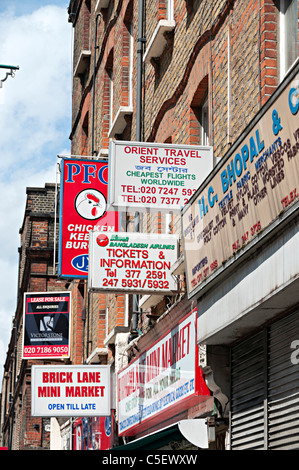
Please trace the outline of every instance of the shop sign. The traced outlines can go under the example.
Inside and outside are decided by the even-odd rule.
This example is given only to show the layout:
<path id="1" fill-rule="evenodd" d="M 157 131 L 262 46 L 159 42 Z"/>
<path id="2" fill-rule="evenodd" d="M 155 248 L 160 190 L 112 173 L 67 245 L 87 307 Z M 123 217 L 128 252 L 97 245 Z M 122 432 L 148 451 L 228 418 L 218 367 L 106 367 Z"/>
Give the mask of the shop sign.
<path id="1" fill-rule="evenodd" d="M 108 165 L 107 161 L 86 159 L 77 159 L 64 158 L 61 162 L 60 208 L 59 233 L 59 254 L 58 271 L 60 277 L 87 279 L 88 271 L 88 249 L 89 231 L 96 230 L 108 232 L 113 232 L 118 230 L 118 213 L 107 209 L 108 175 Z"/>
<path id="2" fill-rule="evenodd" d="M 130 232 L 122 232 L 111 234 L 92 231 L 90 235 L 90 247 L 89 254 L 90 266 L 88 276 L 88 287 L 92 290 L 103 291 L 150 293 L 166 293 L 177 292 L 178 288 L 176 279 L 171 273 L 171 266 L 178 258 L 178 235 L 165 235 Z"/>
<path id="3" fill-rule="evenodd" d="M 135 208 L 139 210 L 146 209 L 178 211 L 189 199 L 213 168 L 213 151 L 211 147 L 149 143 L 115 141 L 111 141 L 109 149 L 109 203 L 116 208 Z"/>
<path id="4" fill-rule="evenodd" d="M 112 416 L 107 416 L 105 417 L 90 417 L 78 418 L 74 421 L 73 426 L 73 434 L 72 432 L 73 440 L 73 450 L 107 450 L 111 448 L 112 443 L 111 439 L 112 433 Z"/>
<path id="5" fill-rule="evenodd" d="M 160 423 L 182 410 L 186 408 L 186 403 L 193 399 L 198 403 L 206 399 L 210 394 L 204 380 L 198 364 L 198 348 L 196 344 L 196 309 L 194 309 L 150 348 L 142 353 L 125 368 L 118 373 L 118 417 L 119 435 L 133 435 L 159 422 Z"/>
<path id="6" fill-rule="evenodd" d="M 66 358 L 70 356 L 70 325 L 71 303 L 71 292 L 37 292 L 24 294 L 23 323 L 24 326 L 23 335 L 22 359 L 51 359 Z"/>
<path id="7" fill-rule="evenodd" d="M 54 417 L 65 416 L 110 416 L 110 366 L 103 365 L 99 366 L 92 366 L 84 365 L 78 366 L 68 365 L 64 366 L 54 365 L 47 366 L 43 365 L 33 365 L 31 375 L 32 379 L 31 392 L 32 408 L 31 410 L 32 416 Z"/>
<path id="8" fill-rule="evenodd" d="M 182 231 L 188 294 L 190 298 L 201 289 L 203 283 L 223 267 L 227 261 L 236 259 L 250 248 L 254 242 L 270 231 L 272 222 L 279 220 L 298 201 L 299 191 L 299 77 L 298 69 L 278 92 L 274 95 L 246 131 L 221 161 L 211 175 L 182 210 Z"/>

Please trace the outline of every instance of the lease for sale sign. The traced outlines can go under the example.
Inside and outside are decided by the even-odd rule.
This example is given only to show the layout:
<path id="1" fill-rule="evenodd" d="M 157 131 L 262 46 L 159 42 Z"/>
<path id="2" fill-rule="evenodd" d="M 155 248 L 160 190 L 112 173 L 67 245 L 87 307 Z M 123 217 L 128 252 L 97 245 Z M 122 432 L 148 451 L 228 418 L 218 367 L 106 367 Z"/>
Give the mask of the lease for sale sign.
<path id="1" fill-rule="evenodd" d="M 89 255 L 90 265 L 88 275 L 88 288 L 97 291 L 116 291 L 144 293 L 174 293 L 178 291 L 176 278 L 171 273 L 171 267 L 178 257 L 178 235 L 170 235 L 122 232 L 111 234 L 92 231 L 90 235 L 89 246 Z"/>
<path id="2" fill-rule="evenodd" d="M 70 326 L 71 304 L 71 293 L 63 291 L 61 292 L 44 292 L 24 293 L 23 330 L 23 342 L 22 359 L 50 359 L 65 358 L 70 356 Z"/>
<path id="3" fill-rule="evenodd" d="M 87 279 L 88 267 L 88 242 L 90 230 L 97 230 L 109 232 L 113 232 L 118 230 L 118 213 L 113 211 L 107 211 L 108 165 L 107 161 L 102 161 L 87 159 L 75 159 L 63 158 L 61 166 L 60 211 L 59 238 L 59 265 L 58 272 L 61 277 L 74 278 L 83 278 Z"/>

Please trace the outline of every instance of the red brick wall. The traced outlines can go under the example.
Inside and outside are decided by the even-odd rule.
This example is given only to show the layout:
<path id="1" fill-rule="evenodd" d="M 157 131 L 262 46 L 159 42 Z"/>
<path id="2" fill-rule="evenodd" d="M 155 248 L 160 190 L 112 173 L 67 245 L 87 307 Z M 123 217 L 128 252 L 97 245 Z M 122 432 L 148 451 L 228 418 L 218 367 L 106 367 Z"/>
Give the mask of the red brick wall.
<path id="1" fill-rule="evenodd" d="M 12 398 L 14 398 L 14 406 L 6 408 L 7 427 L 5 433 L 5 440 L 15 450 L 49 448 L 50 442 L 50 434 L 43 429 L 43 419 L 31 417 L 31 367 L 35 362 L 22 360 L 23 324 L 23 292 L 32 292 L 59 291 L 65 289 L 65 282 L 58 281 L 53 270 L 54 226 L 55 184 L 46 184 L 44 188 L 28 188 L 24 219 L 20 232 L 21 243 L 19 273 L 20 271 L 19 284 L 20 291 L 18 296 L 15 318 L 16 329 L 12 331 L 11 341 L 9 345 L 9 356 L 5 366 L 9 377 L 8 388 L 12 387 Z M 14 362 L 16 361 L 16 383 L 13 387 Z M 13 419 L 13 436 L 12 443 L 10 443 L 10 428 Z M 14 348 L 15 335 L 17 335 L 16 352 Z"/>
<path id="2" fill-rule="evenodd" d="M 278 84 L 278 2 L 274 0 L 205 0 L 193 2 L 189 0 L 174 0 L 174 17 L 176 24 L 174 32 L 167 35 L 167 46 L 160 57 L 152 63 L 144 64 L 143 89 L 142 140 L 153 142 L 171 142 L 175 144 L 198 144 L 200 140 L 200 130 L 198 112 L 204 98 L 208 93 L 209 113 L 209 144 L 213 146 L 215 157 L 222 157 L 239 136 L 276 88 Z M 88 75 L 84 82 L 74 79 L 72 136 L 72 153 L 77 154 L 83 150 L 81 135 L 84 116 L 89 115 L 89 131 L 85 148 L 90 150 L 93 79 L 93 65 L 95 65 L 95 133 L 96 151 L 108 149 L 109 141 L 109 71 L 113 69 L 113 119 L 120 106 L 128 105 L 128 22 L 133 17 L 134 43 L 133 88 L 133 117 L 127 119 L 127 126 L 118 139 L 135 141 L 136 137 L 136 107 L 138 2 L 124 0 L 111 2 L 98 21 L 97 50 L 93 50 L 95 22 L 93 17 L 90 24 L 92 54 Z M 104 305 L 101 298 L 94 300 L 89 336 L 92 340 L 91 347 L 102 344 L 105 328 L 107 333 L 124 321 L 124 296 L 107 295 L 105 305 L 109 310 L 108 323 L 104 321 Z M 159 20 L 166 17 L 165 1 L 147 0 L 145 4 L 144 36 L 146 40 L 144 48 L 148 46 Z M 85 45 L 83 31 L 86 11 L 83 0 L 75 24 L 75 58 Z M 146 214 L 141 221 L 144 230 L 159 232 L 164 231 L 163 216 L 157 214 L 150 217 Z M 179 221 L 174 219 L 174 230 L 180 230 Z M 92 17 L 96 0 L 92 0 L 90 11 Z"/>

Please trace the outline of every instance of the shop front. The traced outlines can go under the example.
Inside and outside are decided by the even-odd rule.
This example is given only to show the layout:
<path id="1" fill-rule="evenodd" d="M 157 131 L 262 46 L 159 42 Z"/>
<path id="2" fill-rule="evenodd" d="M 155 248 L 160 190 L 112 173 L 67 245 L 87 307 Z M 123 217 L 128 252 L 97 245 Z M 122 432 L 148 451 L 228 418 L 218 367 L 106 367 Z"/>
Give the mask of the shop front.
<path id="1" fill-rule="evenodd" d="M 299 342 L 299 230 L 299 126 L 298 121 L 299 99 L 299 68 L 298 63 L 290 72 L 267 103 L 215 169 L 208 180 L 196 193 L 182 214 L 185 254 L 189 299 L 196 299 L 198 312 L 197 329 L 197 342 L 204 354 L 202 364 L 205 375 L 214 377 L 222 394 L 222 416 L 230 419 L 230 449 L 299 449 L 299 440 L 297 415 L 299 410 L 299 392 L 297 351 Z M 227 374 L 222 373 L 227 367 Z"/>
<path id="2" fill-rule="evenodd" d="M 116 449 L 188 449 L 209 448 L 207 423 L 205 417 L 213 415 L 213 399 L 205 382 L 198 360 L 199 356 L 196 341 L 197 310 L 183 302 L 172 308 L 157 324 L 154 328 L 136 342 L 135 349 L 140 351 L 123 370 L 119 371 L 117 380 L 118 408 L 117 407 L 119 445 Z"/>

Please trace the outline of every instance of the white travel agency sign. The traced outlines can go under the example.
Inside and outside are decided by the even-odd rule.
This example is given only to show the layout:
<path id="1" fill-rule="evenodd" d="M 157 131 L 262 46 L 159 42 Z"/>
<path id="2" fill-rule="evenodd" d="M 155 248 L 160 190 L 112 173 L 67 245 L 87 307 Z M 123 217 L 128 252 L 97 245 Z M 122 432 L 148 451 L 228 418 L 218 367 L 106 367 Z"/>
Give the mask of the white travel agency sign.
<path id="1" fill-rule="evenodd" d="M 213 152 L 212 147 L 166 144 L 115 141 L 111 141 L 109 149 L 109 191 L 108 195 L 109 203 L 115 208 L 124 208 L 133 207 L 139 210 L 146 209 L 179 211 L 187 202 L 213 168 Z M 116 178 L 116 175 L 121 175 L 121 178 Z"/>
<path id="2" fill-rule="evenodd" d="M 171 267 L 178 257 L 178 235 L 168 235 L 122 232 L 111 234 L 91 231 L 89 242 L 89 262 L 88 285 L 89 289 L 97 291 L 124 292 L 153 293 L 166 293 L 177 292 L 178 288 L 176 279 L 171 273 Z"/>

